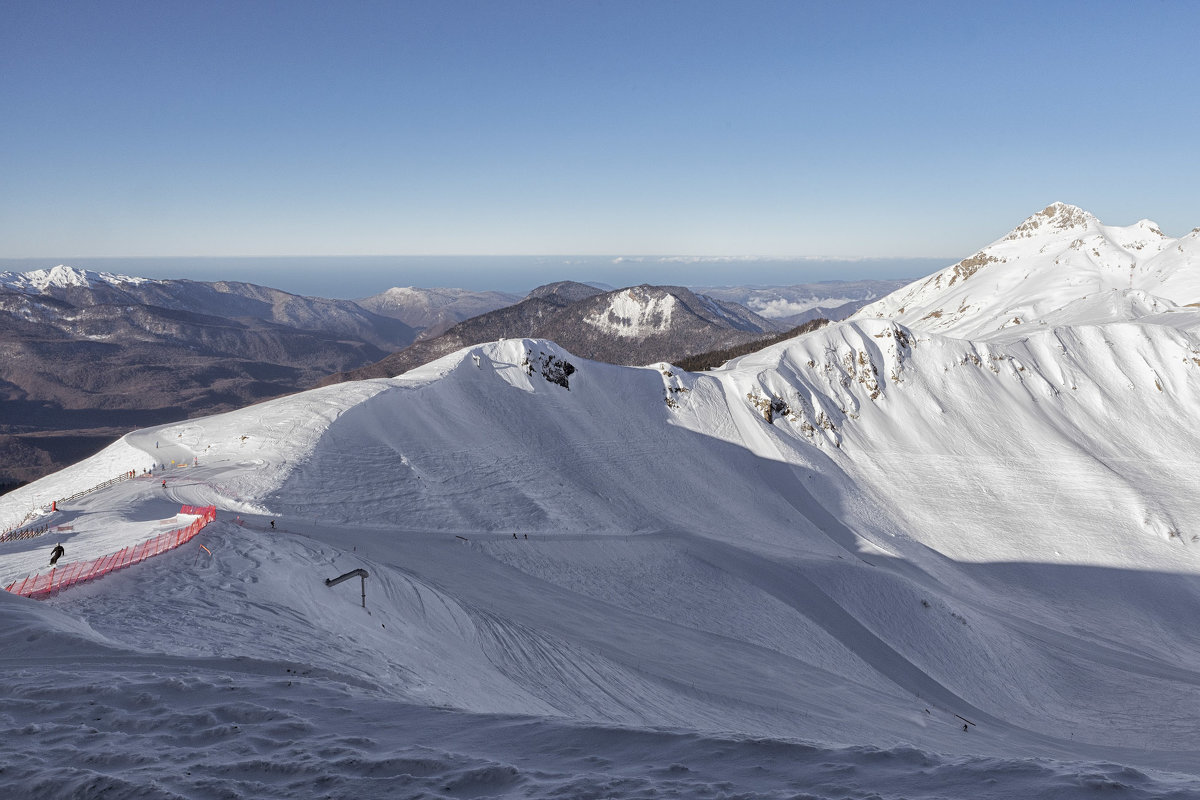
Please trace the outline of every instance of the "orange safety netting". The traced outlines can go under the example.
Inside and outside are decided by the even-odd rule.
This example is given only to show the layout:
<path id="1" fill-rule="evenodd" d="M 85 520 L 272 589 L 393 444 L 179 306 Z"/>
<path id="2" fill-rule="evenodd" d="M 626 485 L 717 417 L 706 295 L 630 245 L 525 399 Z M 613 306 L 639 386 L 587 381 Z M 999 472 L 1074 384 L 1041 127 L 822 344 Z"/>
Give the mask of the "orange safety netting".
<path id="1" fill-rule="evenodd" d="M 90 561 L 70 563 L 54 568 L 47 574 L 37 574 L 5 587 L 6 591 L 27 597 L 42 597 L 76 584 L 91 580 L 180 546 L 193 538 L 202 528 L 215 519 L 215 507 L 182 506 L 180 514 L 199 515 L 198 519 L 186 527 L 166 532 L 139 544 L 124 548 L 117 552 Z"/>

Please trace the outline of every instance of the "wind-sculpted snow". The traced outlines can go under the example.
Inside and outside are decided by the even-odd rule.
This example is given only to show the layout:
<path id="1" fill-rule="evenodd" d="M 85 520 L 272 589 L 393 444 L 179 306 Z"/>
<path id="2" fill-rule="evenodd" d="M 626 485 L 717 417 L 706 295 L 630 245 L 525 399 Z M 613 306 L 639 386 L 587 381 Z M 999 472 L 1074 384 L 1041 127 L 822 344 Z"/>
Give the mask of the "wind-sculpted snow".
<path id="1" fill-rule="evenodd" d="M 180 504 L 217 505 L 220 516 L 188 547 L 38 603 L 0 595 L 0 717 L 11 734 L 0 740 L 0 785 L 17 796 L 272 797 L 1057 797 L 1192 797 L 1200 794 L 1195 720 L 1200 719 L 1200 582 L 1200 433 L 1200 312 L 1154 289 L 1081 293 L 1036 324 L 976 338 L 873 315 L 829 326 L 697 375 L 663 363 L 637 369 L 590 362 L 544 340 L 509 339 L 464 349 L 396 378 L 350 383 L 130 434 L 110 453 L 0 498 L 0 519 L 23 516 L 44 498 L 68 496 L 125 457 L 176 465 L 88 494 L 45 518 L 74 559 L 112 550 L 171 525 Z M 52 542 L 0 542 L 0 579 L 43 567 Z M 1090 231 L 1088 218 L 1057 210 L 1011 242 Z M 366 569 L 364 609 L 358 580 L 327 588 L 325 579 Z M 997 261 L 954 283 L 978 281 Z"/>

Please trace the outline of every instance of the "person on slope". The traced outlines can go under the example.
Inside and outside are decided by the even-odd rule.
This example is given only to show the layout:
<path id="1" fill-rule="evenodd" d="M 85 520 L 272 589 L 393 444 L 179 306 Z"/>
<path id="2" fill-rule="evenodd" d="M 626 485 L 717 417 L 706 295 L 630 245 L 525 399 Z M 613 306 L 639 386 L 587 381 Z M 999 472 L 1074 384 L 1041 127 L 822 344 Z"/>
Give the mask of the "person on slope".
<path id="1" fill-rule="evenodd" d="M 55 546 L 52 550 L 50 560 L 50 566 L 55 566 L 57 561 L 65 554 L 65 550 L 61 544 L 57 542 Z"/>

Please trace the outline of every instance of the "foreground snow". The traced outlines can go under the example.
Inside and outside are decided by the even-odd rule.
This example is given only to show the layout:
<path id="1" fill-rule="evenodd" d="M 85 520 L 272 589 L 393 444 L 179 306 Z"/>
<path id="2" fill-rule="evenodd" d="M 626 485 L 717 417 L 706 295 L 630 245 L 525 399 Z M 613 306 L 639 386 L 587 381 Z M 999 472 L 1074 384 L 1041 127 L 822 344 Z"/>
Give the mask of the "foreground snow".
<path id="1" fill-rule="evenodd" d="M 578 360 L 549 342 L 516 339 L 468 349 L 398 378 L 335 386 L 213 417 L 133 433 L 95 458 L 0 499 L 0 526 L 124 470 L 183 463 L 79 497 L 50 519 L 72 530 L 0 545 L 0 581 L 42 568 L 57 535 L 74 561 L 151 537 L 185 505 L 217 505 L 219 517 L 191 545 L 40 603 L 0 594 L 2 785 L 23 797 L 967 797 L 1200 796 L 1195 719 L 1200 718 L 1199 547 L 1194 410 L 1200 400 L 1200 311 L 1152 296 L 1139 312 L 1093 305 L 1073 322 L 971 340 L 868 315 L 765 350 L 702 376 L 660 365 L 635 370 Z M 329 589 L 323 581 L 359 567 L 369 572 L 363 609 L 357 579 Z"/>

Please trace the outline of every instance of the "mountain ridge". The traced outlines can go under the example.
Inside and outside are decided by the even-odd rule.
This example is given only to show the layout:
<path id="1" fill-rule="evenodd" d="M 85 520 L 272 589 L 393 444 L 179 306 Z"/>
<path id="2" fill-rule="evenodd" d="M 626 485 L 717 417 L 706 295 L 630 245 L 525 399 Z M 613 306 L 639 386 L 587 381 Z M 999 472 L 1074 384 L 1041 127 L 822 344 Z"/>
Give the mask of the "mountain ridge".
<path id="1" fill-rule="evenodd" d="M 636 364 L 676 359 L 745 343 L 781 329 L 778 325 L 734 304 L 702 297 L 683 287 L 638 286 L 607 292 L 575 281 L 561 281 L 534 289 L 523 301 L 458 323 L 441 336 L 419 342 L 372 365 L 328 377 L 322 384 L 394 376 L 467 346 L 502 338 L 545 338 L 567 343 L 584 357 L 614 363 Z"/>
<path id="2" fill-rule="evenodd" d="M 309 387 L 331 371 L 373 362 L 397 347 L 412 342 L 416 332 L 399 321 L 374 314 L 350 302 L 300 297 L 266 287 L 234 282 L 163 281 L 82 270 L 60 265 L 49 270 L 0 274 L 0 447 L 8 454 L 0 474 L 0 485 L 29 480 L 94 451 L 97 444 L 138 427 L 192 414 L 224 410 Z"/>

